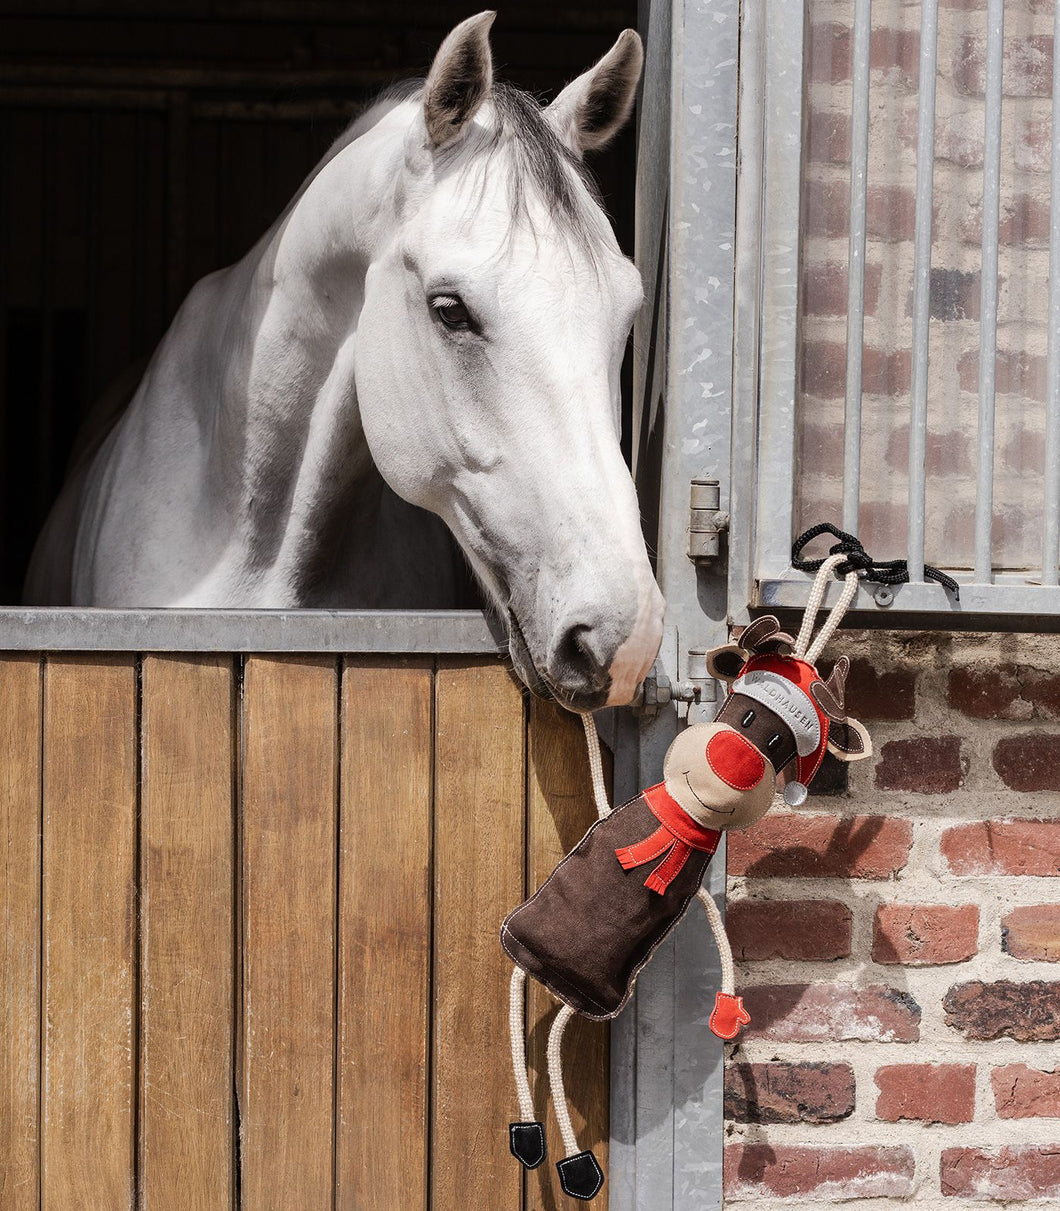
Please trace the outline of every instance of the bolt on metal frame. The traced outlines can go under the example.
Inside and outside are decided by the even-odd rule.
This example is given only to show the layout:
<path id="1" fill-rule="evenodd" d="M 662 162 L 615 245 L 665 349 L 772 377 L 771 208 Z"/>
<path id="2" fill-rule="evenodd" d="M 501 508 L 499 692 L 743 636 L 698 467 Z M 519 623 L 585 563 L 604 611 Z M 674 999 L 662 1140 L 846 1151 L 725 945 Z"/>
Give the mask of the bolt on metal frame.
<path id="1" fill-rule="evenodd" d="M 754 81 L 741 95 L 740 217 L 737 234 L 737 302 L 729 595 L 731 619 L 742 622 L 753 607 L 799 607 L 805 603 L 811 579 L 790 567 L 795 466 L 795 412 L 802 141 L 805 98 L 803 68 L 804 6 L 766 0 L 763 32 L 745 16 L 743 68 Z M 1053 90 L 1050 265 L 1044 505 L 1041 570 L 1026 572 L 995 569 L 992 558 L 993 480 L 1004 15 L 1004 0 L 987 0 L 980 352 L 974 559 L 973 570 L 948 569 L 961 586 L 959 603 L 924 576 L 930 300 L 938 0 L 922 0 L 921 15 L 915 208 L 907 550 L 880 555 L 906 554 L 911 582 L 882 595 L 862 585 L 852 608 L 877 612 L 882 605 L 915 613 L 987 615 L 1060 615 L 1060 595 L 1056 591 L 1060 553 L 1060 86 Z M 846 529 L 856 530 L 860 499 L 861 391 L 871 0 L 854 0 L 847 354 L 842 521 Z M 1060 83 L 1060 4 L 1054 18 L 1054 79 Z M 764 69 L 759 75 L 754 58 L 760 54 Z M 838 596 L 835 585 L 825 603 Z"/>

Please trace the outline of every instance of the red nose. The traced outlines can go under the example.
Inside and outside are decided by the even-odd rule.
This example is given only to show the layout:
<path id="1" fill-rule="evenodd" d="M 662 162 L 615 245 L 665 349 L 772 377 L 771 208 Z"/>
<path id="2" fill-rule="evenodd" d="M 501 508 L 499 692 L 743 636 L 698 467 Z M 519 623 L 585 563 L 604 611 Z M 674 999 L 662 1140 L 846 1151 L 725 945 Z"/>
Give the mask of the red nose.
<path id="1" fill-rule="evenodd" d="M 749 790 L 758 785 L 765 773 L 765 761 L 761 753 L 740 734 L 732 731 L 722 731 L 714 734 L 709 740 L 706 747 L 706 757 L 711 769 L 724 783 L 737 790 Z"/>

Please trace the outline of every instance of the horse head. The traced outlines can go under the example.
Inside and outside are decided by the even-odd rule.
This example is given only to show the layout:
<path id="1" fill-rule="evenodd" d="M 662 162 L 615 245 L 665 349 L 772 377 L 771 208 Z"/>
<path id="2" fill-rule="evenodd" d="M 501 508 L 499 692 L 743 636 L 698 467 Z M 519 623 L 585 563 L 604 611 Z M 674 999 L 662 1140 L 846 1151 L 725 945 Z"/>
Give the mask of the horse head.
<path id="1" fill-rule="evenodd" d="M 582 166 L 584 152 L 606 144 L 630 113 L 642 63 L 641 40 L 628 29 L 603 58 L 542 109 L 530 96 L 493 80 L 488 32 L 495 14 L 482 13 L 459 24 L 443 42 L 423 87 L 397 107 L 406 117 L 403 160 L 367 273 L 354 350 L 356 391 L 366 441 L 381 475 L 399 496 L 440 516 L 452 531 L 508 628 L 511 659 L 526 685 L 580 709 L 628 701 L 657 654 L 664 604 L 649 567 L 633 483 L 620 451 L 619 373 L 627 336 L 643 298 L 639 273 L 621 252 Z"/>

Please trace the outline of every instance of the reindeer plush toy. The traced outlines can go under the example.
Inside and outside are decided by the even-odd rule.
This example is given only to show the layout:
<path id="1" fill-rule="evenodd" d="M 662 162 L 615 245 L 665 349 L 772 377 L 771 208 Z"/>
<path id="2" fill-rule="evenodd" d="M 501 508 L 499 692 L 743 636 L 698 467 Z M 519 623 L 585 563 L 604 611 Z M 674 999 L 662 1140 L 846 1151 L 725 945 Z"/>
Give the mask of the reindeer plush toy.
<path id="1" fill-rule="evenodd" d="M 714 930 L 722 960 L 722 984 L 708 1025 L 717 1036 L 730 1041 L 750 1019 L 734 989 L 731 954 L 717 908 L 700 883 L 723 831 L 749 826 L 766 814 L 781 786 L 785 802 L 801 804 L 827 750 L 845 762 L 869 757 L 872 743 L 861 724 L 845 715 L 843 700 L 848 661 L 840 657 L 827 681 L 819 676 L 814 662 L 857 588 L 857 575 L 850 573 L 839 601 L 812 645 L 808 642 L 825 583 L 840 556 L 827 559 L 816 581 L 798 641 L 783 632 L 774 616 L 759 617 L 744 630 L 737 643 L 712 650 L 707 661 L 711 675 L 727 684 L 728 693 L 713 723 L 692 725 L 678 735 L 664 757 L 663 780 L 612 811 L 599 805 L 600 817 L 534 896 L 507 916 L 501 930 L 501 944 L 515 964 L 511 986 L 512 1053 L 521 1119 L 509 1125 L 511 1153 L 529 1170 L 542 1163 L 547 1153 L 543 1122 L 535 1119 L 526 1068 L 523 1029 L 524 978 L 530 974 L 563 1002 L 547 1041 L 548 1071 L 566 1155 L 557 1165 L 563 1191 L 576 1199 L 591 1200 L 603 1186 L 603 1173 L 592 1151 L 579 1151 L 563 1093 L 560 1048 L 564 1028 L 574 1012 L 596 1021 L 616 1017 L 630 997 L 637 974 L 698 895 Z M 585 716 L 591 762 L 599 769 L 595 730 Z"/>

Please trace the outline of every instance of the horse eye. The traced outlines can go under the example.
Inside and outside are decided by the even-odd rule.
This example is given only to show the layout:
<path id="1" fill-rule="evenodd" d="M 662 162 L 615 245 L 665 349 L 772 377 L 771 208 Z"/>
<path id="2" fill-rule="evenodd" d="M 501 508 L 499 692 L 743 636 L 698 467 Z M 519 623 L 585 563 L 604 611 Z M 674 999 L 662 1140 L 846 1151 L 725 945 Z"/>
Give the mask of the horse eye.
<path id="1" fill-rule="evenodd" d="M 430 306 L 440 321 L 448 328 L 452 330 L 468 330 L 471 326 L 471 320 L 470 315 L 462 300 L 454 296 L 437 296 L 430 300 Z"/>
<path id="2" fill-rule="evenodd" d="M 755 720 L 755 712 L 752 710 L 748 710 L 741 720 L 741 726 L 745 728 L 749 726 Z"/>
<path id="3" fill-rule="evenodd" d="M 780 734 L 775 734 L 767 741 L 767 749 L 772 749 L 780 742 L 781 738 Z"/>

